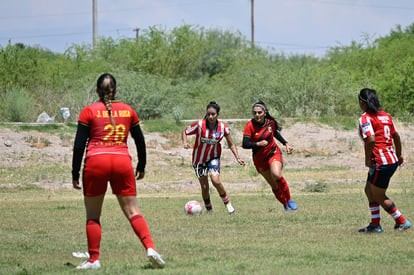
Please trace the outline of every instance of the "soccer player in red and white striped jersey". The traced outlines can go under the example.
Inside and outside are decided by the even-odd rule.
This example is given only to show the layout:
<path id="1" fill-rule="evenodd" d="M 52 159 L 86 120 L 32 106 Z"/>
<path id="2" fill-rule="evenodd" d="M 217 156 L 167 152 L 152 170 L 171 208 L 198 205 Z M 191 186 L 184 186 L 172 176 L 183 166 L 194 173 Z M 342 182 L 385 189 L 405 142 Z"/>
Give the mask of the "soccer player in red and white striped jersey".
<path id="1" fill-rule="evenodd" d="M 201 186 L 202 194 L 206 209 L 208 213 L 212 213 L 212 206 L 210 198 L 208 176 L 209 174 L 212 183 L 221 197 L 226 208 L 229 214 L 232 214 L 235 210 L 230 201 L 226 191 L 220 180 L 220 159 L 222 150 L 220 142 L 225 137 L 229 147 L 237 161 L 241 165 L 246 165 L 245 161 L 240 158 L 236 147 L 230 134 L 230 129 L 222 122 L 218 120 L 220 107 L 215 101 L 211 101 L 206 108 L 206 114 L 203 120 L 199 120 L 191 125 L 186 127 L 182 134 L 183 145 L 185 149 L 191 148 L 187 141 L 187 135 L 195 135 L 195 142 L 193 147 L 192 160 L 192 164 Z"/>
<path id="2" fill-rule="evenodd" d="M 369 169 L 365 188 L 365 192 L 369 202 L 369 206 L 371 213 L 371 223 L 366 227 L 359 230 L 359 232 L 366 233 L 378 233 L 382 232 L 382 228 L 380 224 L 380 206 L 394 218 L 395 222 L 394 230 L 405 230 L 410 228 L 411 224 L 401 213 L 397 208 L 392 200 L 389 199 L 385 194 L 392 176 L 398 167 L 402 165 L 404 161 L 402 154 L 401 142 L 400 137 L 395 127 L 391 116 L 380 108 L 381 106 L 376 91 L 368 88 L 363 88 L 360 92 L 358 97 L 361 110 L 364 112 L 359 119 L 359 134 L 364 142 L 365 160 L 365 164 Z"/>

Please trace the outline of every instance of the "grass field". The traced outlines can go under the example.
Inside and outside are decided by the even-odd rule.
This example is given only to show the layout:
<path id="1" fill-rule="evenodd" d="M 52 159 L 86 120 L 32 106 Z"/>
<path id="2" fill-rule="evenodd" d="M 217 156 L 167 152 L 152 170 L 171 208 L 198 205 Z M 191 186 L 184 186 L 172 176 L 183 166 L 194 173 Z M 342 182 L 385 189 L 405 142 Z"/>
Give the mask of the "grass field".
<path id="1" fill-rule="evenodd" d="M 102 220 L 103 234 L 101 249 L 101 274 L 341 274 L 414 274 L 414 246 L 413 229 L 403 232 L 394 232 L 392 218 L 382 210 L 382 224 L 385 231 L 381 234 L 361 234 L 356 230 L 368 224 L 370 216 L 361 185 L 349 185 L 345 188 L 338 185 L 332 187 L 326 192 L 306 192 L 302 189 L 292 187 L 292 193 L 300 208 L 297 212 L 285 213 L 281 205 L 275 201 L 270 192 L 231 192 L 231 198 L 237 212 L 233 215 L 227 214 L 218 196 L 214 193 L 212 200 L 215 210 L 212 215 L 186 216 L 183 211 L 184 202 L 191 199 L 199 199 L 199 192 L 175 193 L 153 193 L 138 195 L 139 205 L 150 228 L 157 249 L 163 255 L 167 266 L 162 270 L 152 269 L 145 256 L 145 251 L 122 214 L 113 195 L 108 194 L 105 201 Z M 0 211 L 1 215 L 0 238 L 0 274 L 70 274 L 77 271 L 73 268 L 82 261 L 71 257 L 71 251 L 87 251 L 83 200 L 80 192 L 73 190 L 46 191 L 36 187 L 28 188 L 0 189 Z M 411 196 L 412 187 L 407 183 L 398 183 L 389 188 L 389 194 L 405 216 L 413 221 L 414 205 Z"/>
<path id="2" fill-rule="evenodd" d="M 100 274 L 400 274 L 414 274 L 414 228 L 404 232 L 394 232 L 392 218 L 382 210 L 383 234 L 365 235 L 357 232 L 359 228 L 369 225 L 370 217 L 367 201 L 363 192 L 366 169 L 362 167 L 362 147 L 347 136 L 347 131 L 319 132 L 315 135 L 314 128 L 307 128 L 306 136 L 296 141 L 297 152 L 290 156 L 286 156 L 284 174 L 291 188 L 291 192 L 300 209 L 287 214 L 273 196 L 269 187 L 257 173 L 250 159 L 250 152 L 240 150 L 248 164 L 244 167 L 236 166 L 231 152 L 223 152 L 221 178 L 236 209 L 236 214 L 228 215 L 216 191 L 212 188 L 213 215 L 185 216 L 183 209 L 185 202 L 192 199 L 201 200 L 197 181 L 189 164 L 191 151 L 181 150 L 179 126 L 172 132 L 163 135 L 169 140 L 165 143 L 148 142 L 148 159 L 145 180 L 137 182 L 139 206 L 148 224 L 157 249 L 164 257 L 167 266 L 162 270 L 152 269 L 146 258 L 145 251 L 113 197 L 108 191 L 101 220 L 103 231 Z M 0 128 L 12 143 L 12 147 L 0 146 L 0 240 L 0 274 L 68 274 L 79 273 L 74 268 L 83 261 L 70 256 L 73 251 L 86 251 L 85 213 L 81 191 L 70 190 L 71 150 L 75 128 L 69 125 L 56 128 Z M 404 216 L 414 223 L 413 149 L 414 131 L 408 127 L 401 127 L 404 138 L 405 166 L 394 175 L 388 193 Z M 286 128 L 287 136 L 296 137 L 294 129 Z M 42 143 L 46 146 L 31 146 L 33 142 Z M 146 126 L 159 126 L 158 122 Z M 235 130 L 235 140 L 240 137 Z M 306 155 L 307 150 L 312 152 L 311 156 Z"/>

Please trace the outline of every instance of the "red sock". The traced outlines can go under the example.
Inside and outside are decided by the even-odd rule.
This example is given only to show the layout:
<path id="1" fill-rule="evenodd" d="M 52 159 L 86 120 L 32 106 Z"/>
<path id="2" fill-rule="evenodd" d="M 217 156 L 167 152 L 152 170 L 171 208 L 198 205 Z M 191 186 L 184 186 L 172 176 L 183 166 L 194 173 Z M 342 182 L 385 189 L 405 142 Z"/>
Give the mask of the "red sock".
<path id="1" fill-rule="evenodd" d="M 371 224 L 376 225 L 374 226 L 379 226 L 380 224 L 380 208 L 378 203 L 370 203 L 369 206 L 371 214 Z"/>
<path id="2" fill-rule="evenodd" d="M 406 221 L 402 214 L 401 213 L 397 208 L 393 202 L 392 205 L 387 209 L 386 210 L 393 218 L 397 224 L 404 224 Z"/>
<path id="3" fill-rule="evenodd" d="M 219 196 L 221 197 L 223 202 L 225 205 L 229 203 L 229 198 L 226 192 L 223 194 Z"/>
<path id="4" fill-rule="evenodd" d="M 283 206 L 287 205 L 287 202 L 284 196 L 284 193 L 280 190 L 282 189 L 273 189 L 272 187 L 272 191 L 279 202 L 281 202 Z"/>
<path id="5" fill-rule="evenodd" d="M 282 177 L 276 182 L 277 184 L 279 189 L 282 190 L 283 193 L 286 200 L 287 201 L 291 200 L 290 190 L 288 185 L 284 177 Z"/>
<path id="6" fill-rule="evenodd" d="M 90 257 L 89 261 L 92 263 L 99 259 L 100 245 L 101 238 L 102 234 L 100 222 L 99 220 L 94 220 L 90 219 L 92 220 L 87 220 L 86 229 L 88 245 L 88 251 L 90 255 Z"/>
<path id="7" fill-rule="evenodd" d="M 206 199 L 203 199 L 205 204 L 206 209 L 208 210 L 212 210 L 212 206 L 211 202 L 210 197 Z"/>
<path id="8" fill-rule="evenodd" d="M 143 245 L 146 249 L 150 248 L 154 249 L 154 245 L 150 234 L 149 229 L 145 220 L 141 214 L 138 214 L 130 218 L 131 227 L 132 226 L 135 233 L 139 238 Z"/>

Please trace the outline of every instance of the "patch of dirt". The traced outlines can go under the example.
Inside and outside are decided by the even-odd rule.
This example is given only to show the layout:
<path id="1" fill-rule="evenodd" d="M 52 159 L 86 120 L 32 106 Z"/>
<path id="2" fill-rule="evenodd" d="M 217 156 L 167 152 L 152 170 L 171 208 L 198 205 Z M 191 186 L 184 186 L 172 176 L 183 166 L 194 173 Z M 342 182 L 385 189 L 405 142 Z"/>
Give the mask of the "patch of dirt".
<path id="1" fill-rule="evenodd" d="M 294 171 L 302 169 L 316 169 L 326 167 L 347 167 L 350 174 L 366 171 L 363 161 L 363 145 L 358 135 L 357 129 L 350 131 L 338 130 L 328 126 L 324 126 L 308 123 L 296 123 L 283 129 L 282 134 L 294 148 L 294 152 L 290 155 L 284 154 L 284 173 L 289 175 L 289 171 Z M 60 137 L 35 131 L 13 131 L 7 128 L 0 127 L 0 168 L 16 168 L 29 166 L 37 162 L 44 164 L 51 163 L 63 163 L 67 168 L 67 179 L 62 183 L 49 182 L 35 177 L 32 184 L 48 189 L 71 188 L 70 176 L 72 155 L 72 145 L 66 141 L 62 141 Z M 161 192 L 169 185 L 173 185 L 175 190 L 199 190 L 199 185 L 191 166 L 191 149 L 184 149 L 181 145 L 181 134 L 165 136 L 158 133 L 144 133 L 147 146 L 147 167 L 145 180 L 139 182 L 139 188 L 150 190 L 154 192 Z M 413 155 L 414 127 L 401 124 L 397 122 L 397 126 L 403 142 L 403 155 L 405 159 L 405 169 L 413 170 Z M 227 177 L 225 181 L 232 184 L 232 188 L 241 190 L 261 188 L 257 181 L 263 182 L 262 178 L 252 177 L 238 180 L 237 173 Z M 242 149 L 240 145 L 242 137 L 242 130 L 232 129 L 232 136 L 237 145 L 240 157 L 249 162 L 250 167 L 244 168 L 253 171 L 251 160 L 251 151 Z M 224 141 L 223 143 L 222 167 L 230 168 L 238 165 Z M 136 154 L 133 140 L 129 138 L 128 142 L 134 165 L 136 162 Z M 10 187 L 4 175 L 0 179 L 0 187 Z M 299 184 L 303 180 L 288 179 L 290 185 Z M 285 146 L 279 145 L 283 151 Z M 231 122 L 227 123 L 231 128 Z M 341 179 L 335 179 L 339 183 Z M 222 178 L 227 176 L 223 174 Z"/>

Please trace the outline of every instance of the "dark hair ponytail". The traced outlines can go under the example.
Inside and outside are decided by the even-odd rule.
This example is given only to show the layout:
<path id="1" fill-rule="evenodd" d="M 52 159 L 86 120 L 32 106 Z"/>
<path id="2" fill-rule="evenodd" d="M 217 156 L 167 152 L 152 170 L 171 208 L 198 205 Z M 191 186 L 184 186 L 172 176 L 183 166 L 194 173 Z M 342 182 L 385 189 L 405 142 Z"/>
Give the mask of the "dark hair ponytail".
<path id="1" fill-rule="evenodd" d="M 360 91 L 358 98 L 361 101 L 367 104 L 367 110 L 370 110 L 376 113 L 380 110 L 381 106 L 378 98 L 377 93 L 374 89 L 364 88 Z"/>
<path id="2" fill-rule="evenodd" d="M 252 105 L 252 109 L 253 111 L 254 107 L 260 107 L 264 111 L 265 115 L 266 118 L 275 122 L 276 130 L 281 131 L 282 129 L 281 125 L 277 122 L 275 118 L 272 117 L 268 111 L 268 110 L 265 103 L 261 100 Z"/>
<path id="3" fill-rule="evenodd" d="M 108 73 L 104 73 L 98 78 L 97 83 L 97 89 L 100 99 L 105 105 L 108 112 L 111 123 L 115 128 L 115 124 L 116 125 L 112 115 L 112 101 L 116 98 L 114 98 L 116 90 L 116 80 L 113 75 L 112 75 Z"/>

